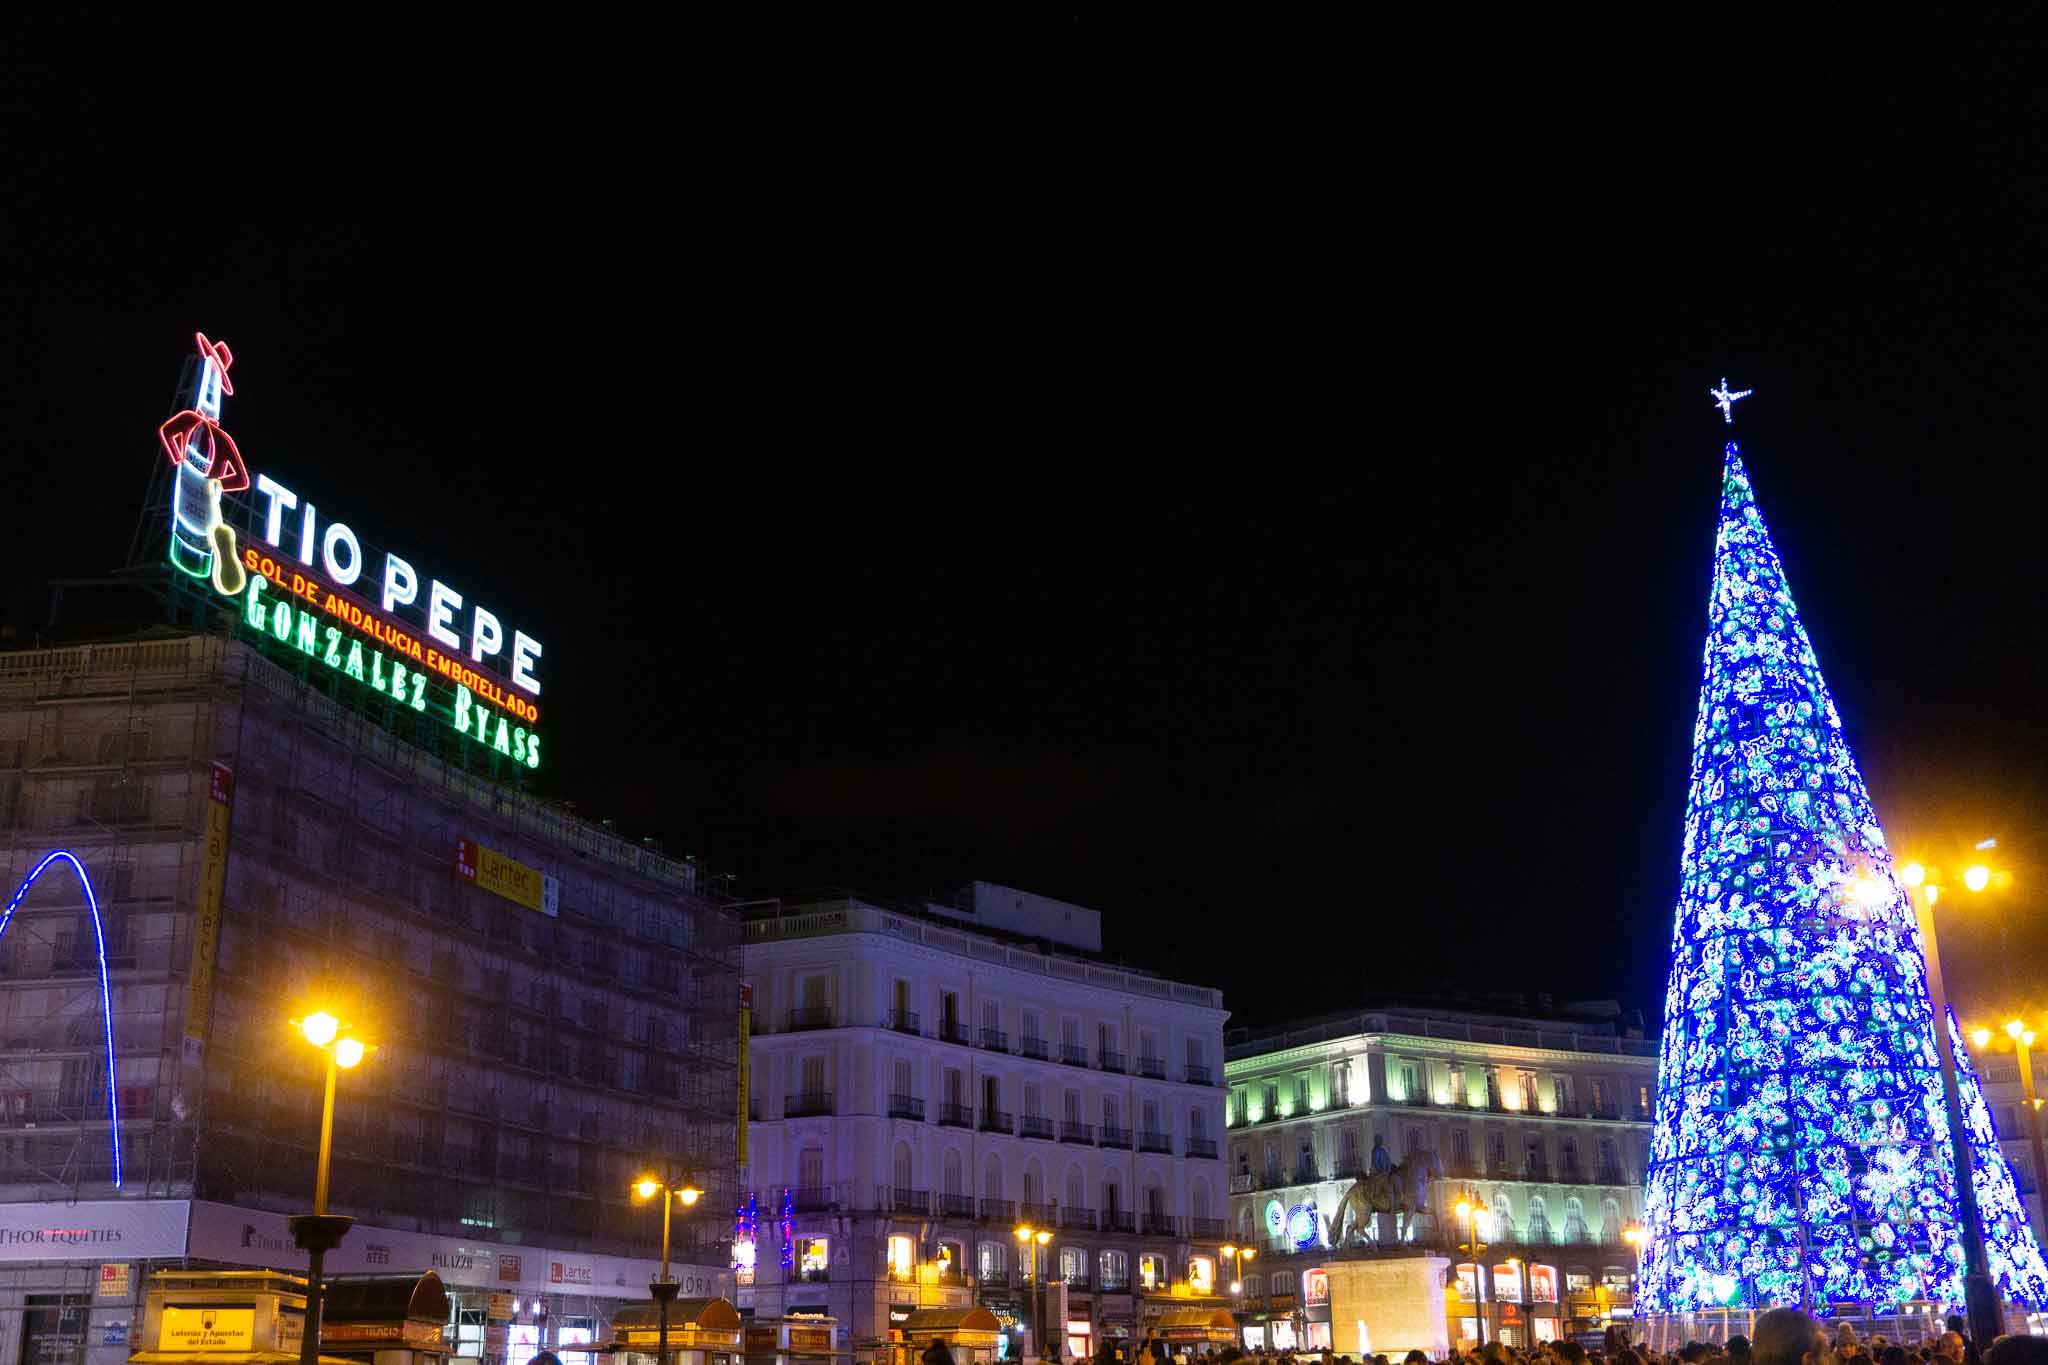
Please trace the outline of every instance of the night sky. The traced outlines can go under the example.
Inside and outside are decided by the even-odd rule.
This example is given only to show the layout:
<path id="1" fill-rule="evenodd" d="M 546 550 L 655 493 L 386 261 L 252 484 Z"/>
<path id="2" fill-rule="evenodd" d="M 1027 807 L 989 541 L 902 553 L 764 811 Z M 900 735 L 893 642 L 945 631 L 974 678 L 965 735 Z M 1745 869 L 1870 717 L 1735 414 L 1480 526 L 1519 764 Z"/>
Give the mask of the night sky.
<path id="1" fill-rule="evenodd" d="M 672 69 L 673 88 L 567 60 L 538 100 L 515 68 L 420 83 L 415 65 L 348 103 L 237 87 L 203 178 L 179 170 L 176 101 L 145 101 L 127 77 L 42 66 L 49 42 L 10 44 L 5 389 L 18 494 L 0 601 L 17 642 L 44 628 L 48 576 L 102 573 L 124 556 L 180 362 L 200 328 L 236 350 L 227 422 L 251 463 L 542 639 L 548 757 L 537 790 L 706 863 L 746 899 L 831 884 L 908 896 L 994 879 L 1102 909 L 1113 955 L 1222 989 L 1241 1023 L 1343 1007 L 1368 992 L 1545 991 L 1661 1012 L 1724 430 L 1705 390 L 1722 377 L 1755 390 L 1733 427 L 1893 846 L 1946 867 L 1991 835 L 2014 889 L 1943 919 L 1953 990 L 1966 1010 L 2045 1008 L 2042 511 L 2048 269 L 2039 54 L 2008 33 L 1791 55 L 1647 38 L 1624 67 L 1377 47 L 1353 66 L 1308 33 L 1171 32 L 1066 17 L 947 40 L 955 59 L 923 67 L 903 34 L 842 34 L 878 66 L 851 75 L 817 36 L 785 67 L 768 35 Z"/>

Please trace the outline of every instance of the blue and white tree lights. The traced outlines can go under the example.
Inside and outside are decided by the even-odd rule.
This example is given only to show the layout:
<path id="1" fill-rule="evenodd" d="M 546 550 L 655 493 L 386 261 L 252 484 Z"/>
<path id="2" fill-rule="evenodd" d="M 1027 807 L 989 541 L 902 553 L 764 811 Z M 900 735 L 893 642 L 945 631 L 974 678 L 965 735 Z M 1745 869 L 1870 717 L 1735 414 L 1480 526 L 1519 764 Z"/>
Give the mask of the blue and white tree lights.
<path id="1" fill-rule="evenodd" d="M 1963 1253 L 1922 944 L 1904 892 L 1735 445 L 1727 446 L 1666 1005 L 1637 1302 L 1638 1314 L 1801 1303 L 1820 1313 L 1921 1301 L 1961 1304 Z M 2008 1301 L 2048 1304 L 2048 1276 L 1958 1037 L 1960 1079 L 1994 1284 Z M 1739 398 L 1721 385 L 1720 406 Z"/>

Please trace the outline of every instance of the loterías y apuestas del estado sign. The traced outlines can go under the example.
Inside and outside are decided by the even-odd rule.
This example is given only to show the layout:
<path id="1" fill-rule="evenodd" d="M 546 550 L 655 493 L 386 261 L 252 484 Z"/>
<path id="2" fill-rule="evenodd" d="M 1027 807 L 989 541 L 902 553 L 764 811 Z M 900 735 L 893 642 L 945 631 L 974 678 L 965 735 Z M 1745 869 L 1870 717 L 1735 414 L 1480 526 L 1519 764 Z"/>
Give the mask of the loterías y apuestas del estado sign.
<path id="1" fill-rule="evenodd" d="M 398 554 L 371 552 L 345 522 L 322 515 L 312 497 L 261 473 L 252 477 L 235 442 L 221 425 L 222 399 L 233 394 L 230 348 L 198 333 L 199 360 L 183 408 L 162 424 L 158 441 L 174 468 L 168 560 L 176 570 L 210 583 L 221 597 L 239 599 L 238 619 L 247 632 L 302 655 L 380 696 L 394 708 L 432 717 L 496 756 L 530 769 L 541 764 L 539 641 Z"/>

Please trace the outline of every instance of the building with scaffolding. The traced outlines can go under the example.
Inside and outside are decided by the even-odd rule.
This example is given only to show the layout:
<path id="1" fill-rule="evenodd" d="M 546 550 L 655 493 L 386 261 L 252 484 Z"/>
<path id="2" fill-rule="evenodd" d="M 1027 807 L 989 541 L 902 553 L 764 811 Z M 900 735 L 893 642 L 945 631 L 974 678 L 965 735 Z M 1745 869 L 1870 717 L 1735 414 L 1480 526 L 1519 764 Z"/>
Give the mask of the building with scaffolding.
<path id="1" fill-rule="evenodd" d="M 1089 1357 L 1105 1339 L 1146 1339 L 1174 1312 L 1219 1307 L 1217 1247 L 1226 1234 L 1221 1060 L 1225 1012 L 1220 992 L 1104 961 L 1099 912 L 1005 887 L 976 882 L 951 902 L 898 905 L 843 893 L 748 908 L 744 970 L 752 993 L 751 1102 L 742 1215 L 735 1233 L 739 1304 L 760 1314 L 828 1313 L 848 1330 L 857 1355 L 922 1310 L 988 1308 L 1011 1334 L 1012 1354 Z"/>
<path id="2" fill-rule="evenodd" d="M 578 1346 L 603 1339 L 614 1304 L 647 1297 L 661 1219 L 630 1202 L 630 1181 L 649 1164 L 697 1181 L 707 1210 L 735 1204 L 738 917 L 699 889 L 695 870 L 393 732 L 365 686 L 218 622 L 210 629 L 0 655 L 0 845 L 10 888 L 62 848 L 78 861 L 44 868 L 0 933 L 0 1363 L 108 1365 L 123 1358 L 148 1271 L 185 1264 L 304 1268 L 283 1217 L 309 1207 L 320 1112 L 320 1056 L 288 1027 L 311 1004 L 332 1002 L 377 1049 L 343 1080 L 335 1127 L 332 1206 L 359 1222 L 327 1264 L 329 1271 L 436 1269 L 454 1292 L 454 1353 L 495 1365 L 550 1347 L 580 1365 Z M 730 1292 L 723 1217 L 678 1222 L 683 1295 Z"/>

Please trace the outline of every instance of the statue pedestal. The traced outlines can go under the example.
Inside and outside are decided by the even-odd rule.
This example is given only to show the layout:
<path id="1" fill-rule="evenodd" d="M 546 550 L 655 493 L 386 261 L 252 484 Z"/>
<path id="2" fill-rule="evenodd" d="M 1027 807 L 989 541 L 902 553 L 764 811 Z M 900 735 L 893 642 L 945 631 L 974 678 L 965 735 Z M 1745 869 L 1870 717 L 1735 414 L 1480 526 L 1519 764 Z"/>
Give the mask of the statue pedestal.
<path id="1" fill-rule="evenodd" d="M 1379 1352 L 1396 1361 L 1411 1349 L 1419 1349 L 1433 1361 L 1449 1354 L 1444 1285 L 1449 1259 L 1440 1255 L 1420 1254 L 1414 1256 L 1328 1261 L 1333 1352 L 1358 1358 Z"/>

